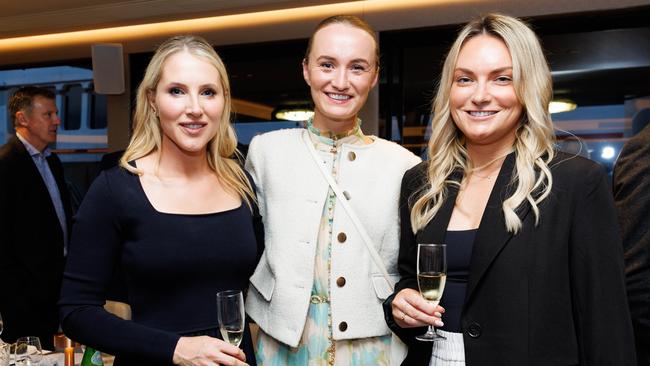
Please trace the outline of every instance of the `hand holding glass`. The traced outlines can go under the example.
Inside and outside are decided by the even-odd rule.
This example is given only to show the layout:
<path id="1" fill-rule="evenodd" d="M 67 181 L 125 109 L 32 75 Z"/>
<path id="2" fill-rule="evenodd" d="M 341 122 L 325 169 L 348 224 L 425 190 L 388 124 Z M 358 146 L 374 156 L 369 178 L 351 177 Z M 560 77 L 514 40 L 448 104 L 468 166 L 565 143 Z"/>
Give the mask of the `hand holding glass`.
<path id="1" fill-rule="evenodd" d="M 447 269 L 446 254 L 446 244 L 418 244 L 417 267 L 418 286 L 423 298 L 437 307 L 441 298 L 445 286 Z M 429 325 L 427 332 L 424 334 L 416 337 L 417 340 L 424 341 L 433 341 L 446 339 L 444 337 L 437 334 L 433 326 Z"/>
<path id="2" fill-rule="evenodd" d="M 242 292 L 237 290 L 228 290 L 228 291 L 217 292 L 217 305 L 218 319 L 220 330 L 223 340 L 238 347 L 240 344 L 244 333 L 245 319 L 244 302 Z"/>
<path id="3" fill-rule="evenodd" d="M 22 337 L 17 339 L 15 346 L 15 366 L 22 365 L 26 366 L 37 365 L 42 359 L 42 350 L 39 337 L 29 336 L 27 337 Z"/>

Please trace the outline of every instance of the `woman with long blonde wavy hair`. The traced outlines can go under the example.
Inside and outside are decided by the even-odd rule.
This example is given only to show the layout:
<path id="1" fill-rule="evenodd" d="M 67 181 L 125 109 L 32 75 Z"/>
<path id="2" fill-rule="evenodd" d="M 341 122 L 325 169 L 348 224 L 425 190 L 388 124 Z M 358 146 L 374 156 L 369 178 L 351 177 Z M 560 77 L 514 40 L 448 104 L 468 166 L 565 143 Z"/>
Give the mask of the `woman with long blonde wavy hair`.
<path id="1" fill-rule="evenodd" d="M 137 93 L 133 136 L 119 166 L 101 173 L 88 192 L 77 215 L 65 271 L 60 302 L 63 329 L 68 336 L 94 348 L 116 356 L 115 365 L 240 365 L 256 364 L 250 335 L 246 327 L 241 349 L 221 339 L 217 317 L 215 293 L 226 290 L 245 290 L 262 251 L 261 220 L 257 212 L 252 179 L 244 171 L 236 157 L 236 138 L 230 122 L 230 90 L 225 66 L 210 44 L 196 36 L 178 36 L 164 41 L 152 57 Z M 115 269 L 122 270 L 133 320 L 121 320 L 103 310 L 108 285 Z"/>
<path id="2" fill-rule="evenodd" d="M 534 32 L 519 19 L 499 14 L 489 14 L 472 20 L 461 31 L 446 58 L 433 108 L 433 133 L 428 145 L 429 159 L 404 174 L 400 202 L 401 236 L 399 262 L 401 279 L 385 307 L 388 324 L 410 347 L 404 365 L 529 365 L 545 364 L 598 365 L 633 365 L 633 344 L 624 288 L 621 246 L 605 171 L 592 161 L 556 151 L 553 126 L 547 107 L 552 97 L 551 75 L 540 44 Z M 448 270 L 440 307 L 433 309 L 417 291 L 417 244 L 446 243 Z M 416 340 L 424 325 L 436 325 L 444 338 L 431 343 Z M 430 317 L 443 312 L 442 323 Z"/>

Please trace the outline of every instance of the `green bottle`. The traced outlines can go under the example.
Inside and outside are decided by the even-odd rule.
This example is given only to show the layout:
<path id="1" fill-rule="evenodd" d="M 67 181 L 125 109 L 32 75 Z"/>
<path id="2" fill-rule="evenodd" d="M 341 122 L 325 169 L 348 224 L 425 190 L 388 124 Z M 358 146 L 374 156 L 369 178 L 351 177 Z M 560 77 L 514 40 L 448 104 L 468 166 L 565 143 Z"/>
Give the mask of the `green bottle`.
<path id="1" fill-rule="evenodd" d="M 100 352 L 90 347 L 86 346 L 80 366 L 103 366 L 104 364 Z"/>

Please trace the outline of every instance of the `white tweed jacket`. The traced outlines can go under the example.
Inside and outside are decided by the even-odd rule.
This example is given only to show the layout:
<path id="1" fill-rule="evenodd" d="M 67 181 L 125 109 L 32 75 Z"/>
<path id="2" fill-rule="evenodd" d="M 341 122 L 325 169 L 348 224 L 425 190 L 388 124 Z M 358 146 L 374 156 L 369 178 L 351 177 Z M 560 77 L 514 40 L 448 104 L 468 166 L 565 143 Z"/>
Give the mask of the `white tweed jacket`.
<path id="1" fill-rule="evenodd" d="M 306 320 L 314 276 L 314 266 L 319 226 L 329 187 L 305 144 L 311 142 L 306 129 L 287 129 L 256 136 L 250 143 L 246 165 L 256 184 L 260 210 L 264 222 L 265 238 L 265 250 L 250 282 L 246 307 L 248 313 L 267 334 L 292 347 L 298 346 Z M 419 158 L 399 145 L 373 136 L 374 143 L 361 146 L 344 144 L 341 148 L 341 158 L 337 178 L 341 189 L 349 194 L 349 201 L 372 240 L 394 282 L 398 281 L 397 261 L 399 246 L 398 204 L 401 180 L 405 171 L 420 162 Z M 384 322 L 382 303 L 391 293 L 390 287 L 374 263 L 354 225 L 341 205 L 336 204 L 332 232 L 330 295 L 333 336 L 336 340 L 362 338 L 386 335 L 391 332 Z M 323 159 L 322 163 L 331 171 L 331 159 Z M 345 283 L 340 287 L 340 278 L 345 278 Z"/>

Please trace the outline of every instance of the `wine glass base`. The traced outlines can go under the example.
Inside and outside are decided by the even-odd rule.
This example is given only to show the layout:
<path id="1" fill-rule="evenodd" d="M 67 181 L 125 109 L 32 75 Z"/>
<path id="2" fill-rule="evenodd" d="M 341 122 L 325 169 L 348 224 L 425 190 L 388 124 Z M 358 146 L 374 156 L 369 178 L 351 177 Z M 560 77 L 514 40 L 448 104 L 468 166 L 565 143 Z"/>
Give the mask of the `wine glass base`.
<path id="1" fill-rule="evenodd" d="M 436 333 L 432 334 L 434 335 L 423 334 L 425 335 L 418 336 L 414 337 L 419 341 L 428 342 L 432 342 L 446 340 L 447 338 Z"/>

